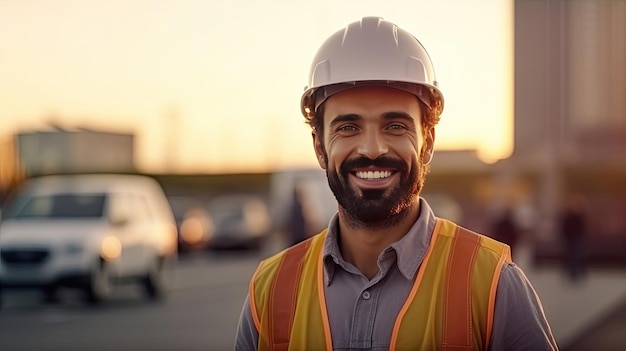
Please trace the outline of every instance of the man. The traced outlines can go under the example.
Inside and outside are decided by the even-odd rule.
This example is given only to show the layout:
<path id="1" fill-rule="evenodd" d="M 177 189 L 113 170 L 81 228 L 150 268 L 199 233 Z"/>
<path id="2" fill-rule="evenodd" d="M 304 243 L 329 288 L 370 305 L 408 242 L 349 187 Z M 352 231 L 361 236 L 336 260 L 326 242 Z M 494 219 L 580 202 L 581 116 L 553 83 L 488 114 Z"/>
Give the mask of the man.
<path id="1" fill-rule="evenodd" d="M 572 194 L 569 197 L 562 211 L 560 219 L 560 233 L 564 246 L 564 260 L 566 271 L 572 282 L 577 282 L 584 277 L 586 268 L 585 259 L 585 237 L 587 232 L 587 228 L 585 212 L 585 201 L 583 196 L 579 194 Z"/>
<path id="2" fill-rule="evenodd" d="M 510 350 L 553 350 L 557 347 L 535 291 L 519 267 L 511 262 L 509 247 L 488 237 L 471 232 L 449 221 L 437 218 L 425 200 L 419 197 L 432 157 L 435 135 L 434 127 L 443 108 L 443 98 L 435 80 L 433 67 L 426 51 L 411 34 L 380 18 L 366 17 L 329 37 L 320 48 L 312 64 L 310 83 L 302 98 L 302 111 L 312 130 L 314 149 L 321 167 L 326 170 L 329 184 L 339 204 L 338 211 L 325 231 L 262 262 L 253 276 L 238 327 L 236 350 L 449 350 L 472 349 Z"/>
<path id="3" fill-rule="evenodd" d="M 516 222 L 512 207 L 506 206 L 496 215 L 492 227 L 493 238 L 508 245 L 511 250 L 512 256 L 516 252 L 518 239 L 520 241 L 520 231 Z"/>

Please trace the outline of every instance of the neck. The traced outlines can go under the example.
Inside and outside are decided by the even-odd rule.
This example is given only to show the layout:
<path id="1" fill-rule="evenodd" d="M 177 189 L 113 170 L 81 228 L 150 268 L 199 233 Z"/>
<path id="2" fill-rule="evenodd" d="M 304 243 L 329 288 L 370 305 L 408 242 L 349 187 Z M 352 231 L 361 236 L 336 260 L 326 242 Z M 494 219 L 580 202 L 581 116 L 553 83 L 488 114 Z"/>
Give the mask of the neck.
<path id="1" fill-rule="evenodd" d="M 377 264 L 378 258 L 382 251 L 391 244 L 401 239 L 409 230 L 418 218 L 420 211 L 419 200 L 402 213 L 381 223 L 365 223 L 358 221 L 347 213 L 340 206 L 339 213 L 339 228 L 340 247 L 342 255 L 346 261 L 352 263 L 356 267 L 370 280 L 378 273 L 379 269 Z"/>

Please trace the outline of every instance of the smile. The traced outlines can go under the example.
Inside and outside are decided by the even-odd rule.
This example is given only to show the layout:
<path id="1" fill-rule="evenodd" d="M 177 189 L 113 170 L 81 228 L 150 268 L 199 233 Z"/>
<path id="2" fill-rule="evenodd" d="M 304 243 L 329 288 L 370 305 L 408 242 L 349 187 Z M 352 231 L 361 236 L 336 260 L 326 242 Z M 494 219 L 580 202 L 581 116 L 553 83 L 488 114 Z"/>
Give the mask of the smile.
<path id="1" fill-rule="evenodd" d="M 393 174 L 392 173 L 391 171 L 359 171 L 355 172 L 355 174 L 358 178 L 366 180 L 375 180 L 384 179 L 389 177 Z"/>

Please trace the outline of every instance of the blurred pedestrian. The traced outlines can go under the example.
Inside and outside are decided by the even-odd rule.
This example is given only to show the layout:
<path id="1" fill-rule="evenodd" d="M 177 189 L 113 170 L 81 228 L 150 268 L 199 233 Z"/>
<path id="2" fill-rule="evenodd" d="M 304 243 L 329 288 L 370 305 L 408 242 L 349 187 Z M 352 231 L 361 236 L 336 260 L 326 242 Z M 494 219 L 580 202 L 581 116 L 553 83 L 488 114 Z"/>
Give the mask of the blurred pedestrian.
<path id="1" fill-rule="evenodd" d="M 235 350 L 553 350 L 557 348 L 538 296 L 519 266 L 512 262 L 508 245 L 464 228 L 447 219 L 438 218 L 425 199 L 420 196 L 433 156 L 436 125 L 443 109 L 443 96 L 436 81 L 431 60 L 421 43 L 410 33 L 379 17 L 366 17 L 331 35 L 319 49 L 312 64 L 309 85 L 301 99 L 301 110 L 312 131 L 314 149 L 320 167 L 325 170 L 329 185 L 337 200 L 338 208 L 326 230 L 261 262 L 251 281 L 238 326 Z"/>
<path id="2" fill-rule="evenodd" d="M 578 194 L 574 194 L 569 197 L 561 214 L 560 221 L 560 234 L 563 244 L 563 261 L 566 272 L 572 281 L 577 281 L 584 276 L 586 269 L 586 247 L 587 223 L 584 197 Z"/>
<path id="3" fill-rule="evenodd" d="M 289 221 L 288 236 L 290 241 L 290 245 L 294 245 L 304 240 L 310 236 L 308 228 L 309 228 L 308 221 L 305 209 L 303 189 L 297 185 L 294 187 L 291 206 L 289 214 Z"/>
<path id="4" fill-rule="evenodd" d="M 519 239 L 520 231 L 514 217 L 512 209 L 509 207 L 505 207 L 495 218 L 492 227 L 492 237 L 510 246 L 513 255 L 516 251 L 516 244 Z"/>

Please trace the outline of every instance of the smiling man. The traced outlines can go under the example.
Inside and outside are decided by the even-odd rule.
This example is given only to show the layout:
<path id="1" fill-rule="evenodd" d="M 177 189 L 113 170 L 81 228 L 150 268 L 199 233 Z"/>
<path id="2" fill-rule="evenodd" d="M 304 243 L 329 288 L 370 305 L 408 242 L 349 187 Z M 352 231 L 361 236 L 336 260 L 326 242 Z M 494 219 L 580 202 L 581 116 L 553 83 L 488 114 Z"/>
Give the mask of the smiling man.
<path id="1" fill-rule="evenodd" d="M 326 172 L 329 184 L 338 202 L 338 210 L 326 230 L 261 262 L 253 277 L 240 319 L 235 348 L 241 350 L 551 350 L 558 349 L 536 293 L 520 268 L 511 262 L 509 246 L 438 217 L 420 195 L 433 153 L 436 126 L 443 107 L 443 96 L 438 88 L 430 58 L 417 39 L 392 23 L 376 17 L 366 17 L 335 33 L 323 43 L 313 61 L 309 83 L 301 101 L 303 115 L 312 128 L 313 144 L 320 165 Z"/>

